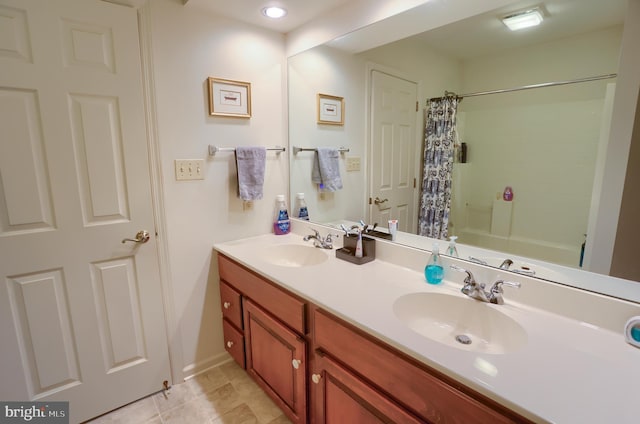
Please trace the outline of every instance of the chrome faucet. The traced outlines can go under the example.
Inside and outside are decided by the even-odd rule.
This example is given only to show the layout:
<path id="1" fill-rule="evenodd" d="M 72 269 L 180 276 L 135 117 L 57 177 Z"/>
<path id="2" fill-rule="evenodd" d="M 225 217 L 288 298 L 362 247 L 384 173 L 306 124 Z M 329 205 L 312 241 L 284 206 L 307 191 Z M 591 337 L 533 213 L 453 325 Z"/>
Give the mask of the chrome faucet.
<path id="1" fill-rule="evenodd" d="M 314 246 L 318 248 L 329 249 L 333 249 L 333 236 L 330 232 L 324 239 L 317 230 L 313 229 L 314 234 L 308 235 L 303 238 L 304 241 L 308 241 L 312 239 L 314 240 Z"/>
<path id="2" fill-rule="evenodd" d="M 512 282 L 500 280 L 495 282 L 489 291 L 485 291 L 485 284 L 478 283 L 471 272 L 463 268 L 451 264 L 450 268 L 460 272 L 465 272 L 467 275 L 464 281 L 464 285 L 460 292 L 472 298 L 483 302 L 496 304 L 500 305 L 504 304 L 503 293 L 502 286 L 508 286 L 516 288 L 520 288 L 521 284 L 516 282 Z"/>
<path id="3" fill-rule="evenodd" d="M 507 258 L 500 264 L 499 269 L 508 270 L 513 263 L 513 261 L 512 260 Z"/>

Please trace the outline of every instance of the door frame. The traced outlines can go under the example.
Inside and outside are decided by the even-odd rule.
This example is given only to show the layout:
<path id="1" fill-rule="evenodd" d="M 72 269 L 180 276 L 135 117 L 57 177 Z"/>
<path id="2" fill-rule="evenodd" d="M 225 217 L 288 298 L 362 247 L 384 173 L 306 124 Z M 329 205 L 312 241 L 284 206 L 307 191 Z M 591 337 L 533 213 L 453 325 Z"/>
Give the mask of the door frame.
<path id="1" fill-rule="evenodd" d="M 152 42 L 151 0 L 143 0 L 144 4 L 136 8 L 137 12 L 140 49 L 141 67 L 147 148 L 148 149 L 152 207 L 154 218 L 158 263 L 164 310 L 165 332 L 166 333 L 172 384 L 183 381 L 185 376 L 181 365 L 183 362 L 181 333 L 176 316 L 173 299 L 173 281 L 171 277 L 170 259 L 167 232 L 167 221 L 165 211 L 164 191 L 159 139 L 157 130 L 158 126 L 155 83 L 153 67 Z"/>
<path id="2" fill-rule="evenodd" d="M 364 147 L 365 155 L 365 164 L 367 179 L 366 184 L 367 194 L 363 211 L 366 223 L 371 221 L 373 204 L 369 204 L 368 200 L 373 190 L 372 184 L 373 178 L 373 170 L 371 157 L 373 148 L 373 137 L 371 125 L 372 121 L 372 99 L 373 91 L 372 82 L 373 84 L 372 72 L 376 71 L 387 74 L 393 77 L 405 80 L 417 85 L 418 111 L 416 114 L 416 129 L 415 140 L 416 146 L 414 164 L 414 178 L 416 178 L 417 188 L 414 192 L 414 204 L 419 207 L 419 198 L 421 190 L 421 169 L 422 161 L 423 129 L 421 116 L 418 112 L 425 109 L 421 103 L 423 98 L 422 89 L 422 81 L 409 76 L 407 73 L 388 66 L 369 61 L 366 63 L 365 88 L 365 138 L 366 142 Z M 417 227 L 412 230 L 417 233 Z M 417 217 L 418 211 L 415 211 Z"/>

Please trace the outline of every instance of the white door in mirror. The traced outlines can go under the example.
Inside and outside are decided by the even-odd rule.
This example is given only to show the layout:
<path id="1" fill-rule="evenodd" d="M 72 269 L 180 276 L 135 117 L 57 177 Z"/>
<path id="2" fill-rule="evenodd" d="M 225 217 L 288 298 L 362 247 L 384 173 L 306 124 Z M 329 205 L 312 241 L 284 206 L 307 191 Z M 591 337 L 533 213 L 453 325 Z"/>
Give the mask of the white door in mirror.
<path id="1" fill-rule="evenodd" d="M 628 343 L 636 347 L 640 348 L 640 316 L 636 316 L 628 320 L 625 326 L 625 337 Z"/>

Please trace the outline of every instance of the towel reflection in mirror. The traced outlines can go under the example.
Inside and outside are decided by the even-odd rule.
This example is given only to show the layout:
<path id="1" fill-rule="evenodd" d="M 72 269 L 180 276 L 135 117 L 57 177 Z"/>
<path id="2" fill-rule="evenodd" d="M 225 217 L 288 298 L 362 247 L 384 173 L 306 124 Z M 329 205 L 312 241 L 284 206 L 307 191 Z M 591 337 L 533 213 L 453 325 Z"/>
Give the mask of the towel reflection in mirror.
<path id="1" fill-rule="evenodd" d="M 312 181 L 325 191 L 334 192 L 343 188 L 342 180 L 340 174 L 339 151 L 337 148 L 325 147 L 317 147 L 314 155 L 314 159 L 312 171 Z"/>

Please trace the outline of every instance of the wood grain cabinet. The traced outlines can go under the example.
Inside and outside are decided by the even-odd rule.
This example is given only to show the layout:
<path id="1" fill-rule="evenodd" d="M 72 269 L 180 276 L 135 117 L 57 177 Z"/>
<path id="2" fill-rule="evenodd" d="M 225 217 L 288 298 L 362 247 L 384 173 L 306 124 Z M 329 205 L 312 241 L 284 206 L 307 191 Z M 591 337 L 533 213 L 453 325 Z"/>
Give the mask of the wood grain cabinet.
<path id="1" fill-rule="evenodd" d="M 352 423 L 356 424 L 381 423 L 446 423 L 483 424 L 532 423 L 516 413 L 401 352 L 329 313 L 298 297 L 219 253 L 218 258 L 225 347 L 230 354 L 264 390 L 294 423 Z"/>
<path id="2" fill-rule="evenodd" d="M 320 309 L 313 309 L 313 332 L 314 364 L 310 370 L 314 387 L 319 378 L 324 381 L 321 389 L 314 388 L 312 414 L 314 423 L 331 422 L 326 415 L 344 408 L 354 412 L 356 402 L 361 409 L 365 409 L 383 422 L 406 423 L 422 422 L 433 423 L 495 424 L 504 423 L 529 423 L 529 421 L 507 409 L 403 354 L 343 321 Z M 338 388 L 346 394 L 351 393 L 350 406 L 345 402 L 336 406 L 331 397 L 337 397 Z M 334 361 L 340 363 L 344 373 L 334 365 Z M 350 378 L 345 378 L 346 372 L 351 373 Z M 378 422 L 365 420 L 361 422 Z"/>
<path id="3" fill-rule="evenodd" d="M 280 288 L 271 282 L 222 255 L 218 255 L 221 302 L 225 348 L 237 363 L 241 365 L 247 372 L 284 412 L 293 423 L 306 424 L 308 415 L 307 402 L 307 370 L 306 309 L 305 302 Z"/>

